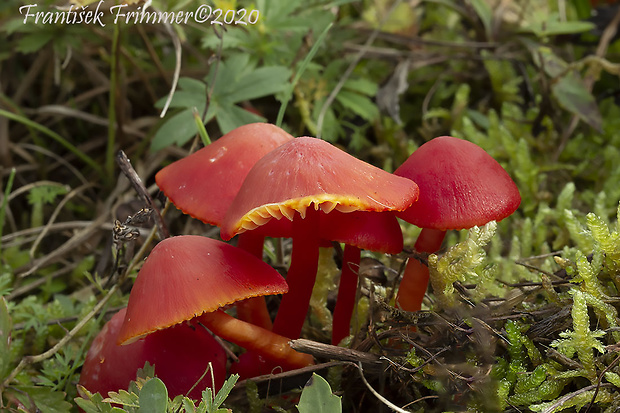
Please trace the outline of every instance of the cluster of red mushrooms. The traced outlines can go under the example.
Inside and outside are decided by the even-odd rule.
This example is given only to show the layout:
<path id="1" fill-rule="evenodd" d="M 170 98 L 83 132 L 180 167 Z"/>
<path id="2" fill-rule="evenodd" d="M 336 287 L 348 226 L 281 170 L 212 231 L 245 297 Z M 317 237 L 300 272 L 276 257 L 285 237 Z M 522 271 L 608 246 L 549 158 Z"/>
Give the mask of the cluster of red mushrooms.
<path id="1" fill-rule="evenodd" d="M 349 335 L 354 306 L 361 249 L 396 255 L 403 250 L 403 238 L 398 217 L 423 229 L 414 247 L 419 252 L 437 253 L 447 230 L 469 228 L 500 220 L 513 213 L 520 204 L 519 192 L 509 175 L 490 155 L 473 143 L 452 137 L 438 137 L 424 144 L 392 174 L 368 164 L 321 140 L 309 137 L 295 138 L 273 124 L 257 123 L 237 128 L 208 146 L 162 169 L 156 176 L 158 186 L 177 208 L 197 219 L 219 227 L 222 240 L 227 241 L 238 235 L 237 246 L 201 236 L 176 236 L 159 241 L 142 266 L 130 294 L 128 305 L 105 325 L 91 347 L 82 370 L 80 383 L 91 392 L 105 393 L 126 387 L 146 361 L 155 365 L 155 373 L 167 384 L 170 395 L 186 394 L 197 399 L 206 386 L 220 387 L 226 375 L 226 354 L 212 334 L 246 349 L 231 369 L 245 378 L 314 364 L 313 356 L 293 351 L 288 340 L 300 337 L 317 271 L 319 247 L 329 241 L 345 244 L 336 306 L 333 314 L 332 343 L 336 344 Z M 419 311 L 429 280 L 429 269 L 413 257 L 408 262 L 397 294 L 396 306 L 406 311 Z M 262 259 L 264 237 L 292 237 L 291 263 L 285 279 Z M 274 322 L 270 318 L 264 295 L 283 294 Z M 223 310 L 234 303 L 236 318 Z M 210 363 L 213 374 L 204 374 Z"/>

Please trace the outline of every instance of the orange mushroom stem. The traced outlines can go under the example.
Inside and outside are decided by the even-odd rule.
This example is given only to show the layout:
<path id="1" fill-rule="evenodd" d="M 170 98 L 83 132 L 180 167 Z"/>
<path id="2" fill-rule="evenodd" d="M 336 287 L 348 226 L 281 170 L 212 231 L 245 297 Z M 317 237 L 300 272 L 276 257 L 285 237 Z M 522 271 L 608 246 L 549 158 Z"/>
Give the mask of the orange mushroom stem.
<path id="1" fill-rule="evenodd" d="M 298 352 L 292 349 L 289 344 L 290 339 L 281 335 L 276 334 L 268 330 L 235 318 L 227 314 L 222 309 L 214 312 L 201 314 L 196 320 L 202 323 L 214 333 L 220 337 L 247 349 L 251 349 L 254 353 L 272 362 L 276 362 L 285 370 L 292 370 L 308 366 L 315 363 L 311 355 Z"/>
<path id="2" fill-rule="evenodd" d="M 401 281 L 396 300 L 401 309 L 408 311 L 417 311 L 421 310 L 422 301 L 426 293 L 430 275 L 428 267 L 414 257 L 410 257 L 405 268 L 402 281 Z M 434 253 L 440 249 L 446 234 L 446 231 L 423 228 L 416 241 L 414 247 L 417 252 Z"/>

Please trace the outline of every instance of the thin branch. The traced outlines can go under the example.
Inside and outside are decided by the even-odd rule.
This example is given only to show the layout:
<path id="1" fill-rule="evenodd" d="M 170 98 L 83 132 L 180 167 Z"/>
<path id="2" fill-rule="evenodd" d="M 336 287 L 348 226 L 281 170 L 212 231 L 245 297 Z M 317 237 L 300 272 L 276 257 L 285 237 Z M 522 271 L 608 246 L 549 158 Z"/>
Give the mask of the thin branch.
<path id="1" fill-rule="evenodd" d="M 123 173 L 129 180 L 136 191 L 145 204 L 154 211 L 154 216 L 160 239 L 164 239 L 169 237 L 169 233 L 166 227 L 160 212 L 143 183 L 141 179 L 131 165 L 131 163 L 124 152 L 122 150 L 117 153 L 117 162 Z"/>
<path id="2" fill-rule="evenodd" d="M 378 399 L 383 403 L 394 411 L 401 413 L 411 413 L 397 406 L 391 402 L 386 398 L 376 391 L 369 383 L 366 379 L 363 373 L 362 364 L 361 362 L 357 363 L 359 364 L 351 363 L 358 368 L 362 380 L 371 393 Z"/>

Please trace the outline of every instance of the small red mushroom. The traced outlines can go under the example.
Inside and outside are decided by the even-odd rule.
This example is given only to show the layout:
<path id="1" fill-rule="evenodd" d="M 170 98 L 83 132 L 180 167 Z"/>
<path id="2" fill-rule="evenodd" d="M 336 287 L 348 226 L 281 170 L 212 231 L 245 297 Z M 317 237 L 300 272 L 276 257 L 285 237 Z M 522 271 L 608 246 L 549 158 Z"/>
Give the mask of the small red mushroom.
<path id="1" fill-rule="evenodd" d="M 327 214 L 335 210 L 344 213 L 356 211 L 385 211 L 404 210 L 417 199 L 418 189 L 414 182 L 395 176 L 353 157 L 324 141 L 308 137 L 301 137 L 281 145 L 260 159 L 248 173 L 239 192 L 227 213 L 221 228 L 222 239 L 230 239 L 236 234 L 263 226 L 275 218 L 279 220 L 284 217 L 293 222 L 293 250 L 287 278 L 289 293 L 284 295 L 274 323 L 274 332 L 293 338 L 299 337 L 307 311 L 317 269 L 320 234 L 320 213 Z"/>
<path id="2" fill-rule="evenodd" d="M 271 267 L 247 252 L 219 241 L 199 236 L 178 236 L 163 240 L 155 247 L 141 268 L 131 291 L 125 319 L 118 338 L 119 344 L 127 344 L 156 331 L 190 320 L 201 323 L 217 335 L 256 353 L 288 370 L 314 364 L 311 355 L 295 352 L 288 344 L 289 339 L 257 326 L 230 316 L 219 308 L 250 297 L 284 293 L 289 290 L 283 278 Z"/>
<path id="3" fill-rule="evenodd" d="M 265 123 L 251 123 L 237 128 L 224 135 L 211 144 L 182 159 L 167 166 L 157 173 L 155 178 L 159 187 L 177 208 L 197 219 L 220 227 L 226 213 L 250 169 L 257 161 L 271 150 L 294 138 L 276 125 Z M 256 297 L 237 303 L 237 317 L 270 330 L 272 325 L 263 297 Z M 262 259 L 262 253 L 264 237 L 261 232 L 250 232 L 239 237 L 238 246 Z"/>
<path id="4" fill-rule="evenodd" d="M 440 249 L 447 229 L 465 229 L 483 225 L 493 220 L 499 221 L 512 214 L 519 206 L 521 199 L 517 186 L 506 171 L 488 154 L 480 147 L 468 141 L 448 136 L 433 139 L 421 146 L 393 173 L 411 179 L 417 183 L 420 189 L 419 200 L 406 210 L 396 214 L 402 219 L 422 228 L 414 249 L 420 252 L 433 253 Z M 428 268 L 415 259 L 409 259 L 401 282 L 396 300 L 398 306 L 407 311 L 417 311 L 421 309 L 421 304 L 428 285 L 429 275 Z"/>
<path id="5" fill-rule="evenodd" d="M 215 388 L 216 392 L 222 385 L 226 374 L 226 358 L 225 351 L 213 337 L 203 328 L 196 328 L 183 324 L 159 331 L 126 346 L 119 346 L 117 342 L 118 334 L 125 317 L 126 309 L 122 309 L 107 322 L 94 340 L 87 354 L 81 373 L 79 383 L 92 393 L 101 393 L 104 397 L 111 391 L 126 390 L 132 380 L 136 379 L 137 370 L 143 367 L 146 361 L 155 366 L 155 374 L 164 381 L 171 397 L 188 394 L 191 399 L 200 399 L 202 391 L 207 387 Z M 215 384 L 211 384 L 211 374 L 203 375 L 209 367 L 211 363 Z"/>

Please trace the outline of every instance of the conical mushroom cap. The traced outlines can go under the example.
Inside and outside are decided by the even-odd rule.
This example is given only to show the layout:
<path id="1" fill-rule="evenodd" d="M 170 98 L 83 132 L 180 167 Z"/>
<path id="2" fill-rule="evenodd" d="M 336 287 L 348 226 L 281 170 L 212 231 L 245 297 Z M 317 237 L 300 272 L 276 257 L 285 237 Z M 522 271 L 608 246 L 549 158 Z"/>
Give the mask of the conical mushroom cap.
<path id="1" fill-rule="evenodd" d="M 159 187 L 177 208 L 197 219 L 213 225 L 220 226 L 226 212 L 242 184 L 247 173 L 256 162 L 271 150 L 293 138 L 294 137 L 277 126 L 265 123 L 254 123 L 239 127 L 226 134 L 211 144 L 182 159 L 167 166 L 156 174 L 156 181 Z"/>
<path id="2" fill-rule="evenodd" d="M 284 217 L 292 220 L 296 210 L 303 218 L 307 207 L 313 205 L 315 209 L 328 213 L 335 209 L 341 212 L 364 211 L 401 211 L 410 206 L 418 197 L 418 186 L 410 180 L 395 176 L 358 159 L 324 141 L 315 138 L 301 137 L 288 142 L 273 150 L 258 161 L 250 171 L 227 213 L 222 225 L 221 235 L 223 239 L 229 239 L 238 233 L 253 229 L 265 224 L 273 218 L 280 219 Z"/>
<path id="3" fill-rule="evenodd" d="M 243 250 L 209 238 L 197 236 L 178 236 L 165 239 L 156 245 L 140 270 L 131 292 L 124 323 L 118 338 L 119 343 L 128 343 L 150 333 L 193 318 L 206 312 L 212 312 L 225 305 L 248 298 L 264 295 L 285 293 L 289 290 L 286 282 L 276 270 Z"/>
<path id="4" fill-rule="evenodd" d="M 442 230 L 470 228 L 483 225 L 493 220 L 498 221 L 512 214 L 519 206 L 521 199 L 517 186 L 506 171 L 491 156 L 478 146 L 468 141 L 448 136 L 436 138 L 422 145 L 393 173 L 411 179 L 417 183 L 420 189 L 419 200 L 403 212 L 397 213 L 398 217 L 420 227 Z"/>

